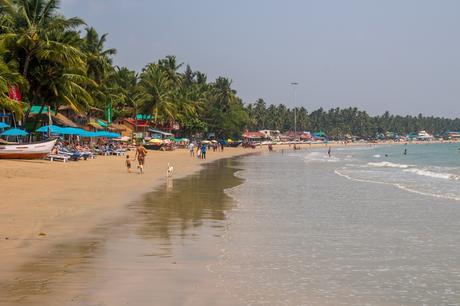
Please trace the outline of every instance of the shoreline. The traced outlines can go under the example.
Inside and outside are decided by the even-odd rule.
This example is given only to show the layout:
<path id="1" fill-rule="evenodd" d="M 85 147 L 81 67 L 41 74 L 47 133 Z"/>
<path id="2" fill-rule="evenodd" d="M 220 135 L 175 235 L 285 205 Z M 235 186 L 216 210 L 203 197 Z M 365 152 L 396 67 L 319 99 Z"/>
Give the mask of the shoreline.
<path id="1" fill-rule="evenodd" d="M 253 149 L 227 148 L 222 152 L 209 152 L 206 161 L 190 157 L 188 150 L 178 150 L 171 152 L 149 151 L 146 160 L 145 174 L 127 173 L 124 164 L 125 156 L 102 156 L 92 160 L 64 163 L 41 161 L 0 160 L 4 175 L 0 177 L 0 184 L 2 191 L 0 206 L 0 248 L 2 255 L 2 263 L 0 267 L 0 283 L 14 276 L 16 270 L 39 254 L 44 253 L 54 245 L 70 239 L 84 238 L 95 226 L 121 216 L 128 205 L 139 200 L 148 193 L 156 190 L 166 182 L 166 172 L 168 161 L 175 167 L 173 179 L 180 179 L 198 172 L 207 164 L 218 160 L 262 152 L 264 148 Z M 134 152 L 127 152 L 132 159 Z"/>
<path id="2" fill-rule="evenodd" d="M 123 214 L 129 204 L 139 200 L 147 193 L 157 190 L 166 180 L 166 170 L 168 161 L 175 167 L 174 179 L 184 178 L 201 170 L 203 166 L 217 160 L 252 154 L 268 153 L 266 146 L 259 146 L 255 149 L 225 148 L 224 152 L 209 152 L 207 161 L 189 157 L 189 151 L 180 149 L 172 152 L 149 151 L 146 161 L 146 172 L 142 175 L 134 173 L 128 174 L 124 166 L 125 156 L 102 156 L 93 160 L 64 163 L 41 161 L 0 160 L 4 175 L 0 177 L 0 184 L 2 191 L 0 206 L 0 248 L 3 260 L 0 266 L 0 284 L 5 280 L 14 278 L 17 270 L 36 256 L 45 253 L 54 245 L 73 239 L 85 238 L 99 224 L 115 219 Z M 318 149 L 329 147 L 369 146 L 371 144 L 354 143 L 346 145 L 339 143 L 300 145 L 301 149 Z M 292 146 L 284 145 L 275 145 L 274 150 L 293 150 Z M 381 143 L 375 145 L 387 145 L 391 143 Z M 131 158 L 134 152 L 128 152 Z"/>

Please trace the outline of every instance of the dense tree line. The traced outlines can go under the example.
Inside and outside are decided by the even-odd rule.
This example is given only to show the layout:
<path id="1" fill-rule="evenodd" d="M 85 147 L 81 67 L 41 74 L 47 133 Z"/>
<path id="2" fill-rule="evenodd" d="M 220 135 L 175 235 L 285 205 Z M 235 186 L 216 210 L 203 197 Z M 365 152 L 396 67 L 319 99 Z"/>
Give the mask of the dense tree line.
<path id="1" fill-rule="evenodd" d="M 22 117 L 25 122 L 29 121 L 30 105 L 40 105 L 42 110 L 49 106 L 56 111 L 62 105 L 70 106 L 77 112 L 85 113 L 91 106 L 103 109 L 112 109 L 115 116 L 134 116 L 139 113 L 151 115 L 153 123 L 163 126 L 179 123 L 183 133 L 213 132 L 220 136 L 236 136 L 241 133 L 249 120 L 242 101 L 236 95 L 236 91 L 231 88 L 231 80 L 221 77 L 209 83 L 204 72 L 192 71 L 189 66 L 181 73 L 182 64 L 177 63 L 173 55 L 146 65 L 140 73 L 112 65 L 112 58 L 116 53 L 116 49 L 105 49 L 107 34 L 99 35 L 95 29 L 87 26 L 83 20 L 77 17 L 67 19 L 58 12 L 59 0 L 0 0 L 0 107 L 15 113 L 16 117 Z M 23 103 L 18 103 L 10 99 L 8 94 L 12 85 L 21 88 Z"/>
<path id="2" fill-rule="evenodd" d="M 59 14 L 59 0 L 0 0 L 0 109 L 11 111 L 25 122 L 32 120 L 29 115 L 30 105 L 39 105 L 41 110 L 49 107 L 55 110 L 64 105 L 72 107 L 77 112 L 85 113 L 92 107 L 108 110 L 116 117 L 133 117 L 137 114 L 150 114 L 154 125 L 166 127 L 178 122 L 181 128 L 179 132 L 184 135 L 215 133 L 217 137 L 239 137 L 244 130 L 275 129 L 285 131 L 294 129 L 294 110 L 282 105 L 267 105 L 260 99 L 254 103 L 245 105 L 232 87 L 232 81 L 222 76 L 209 82 L 205 73 L 192 70 L 190 66 L 178 62 L 173 55 L 148 64 L 138 73 L 127 68 L 113 65 L 112 60 L 117 50 L 105 48 L 107 34 L 101 35 L 78 17 L 67 18 Z M 418 116 L 394 116 L 387 113 L 375 117 L 355 108 L 323 110 L 319 109 L 308 113 L 304 107 L 296 108 L 297 130 L 323 131 L 333 137 L 349 134 L 366 137 L 372 136 L 379 132 L 392 131 L 401 134 L 424 129 L 430 132 L 440 132 L 446 130 L 460 130 L 459 120 Z M 21 89 L 23 104 L 9 99 L 9 91 L 13 85 Z"/>
<path id="3" fill-rule="evenodd" d="M 348 134 L 363 137 L 372 137 L 381 133 L 390 132 L 402 135 L 421 130 L 425 130 L 431 133 L 441 133 L 447 131 L 456 131 L 460 130 L 460 118 L 453 119 L 434 117 L 426 117 L 421 114 L 417 116 L 408 116 L 391 115 L 388 111 L 380 116 L 371 116 L 365 111 L 360 110 L 355 107 L 343 108 L 333 108 L 327 111 L 321 108 L 313 111 L 310 113 L 303 107 L 297 107 L 295 111 L 297 126 L 297 130 L 310 131 L 322 131 L 332 137 L 340 137 Z M 251 130 L 272 129 L 283 131 L 294 130 L 294 108 L 289 108 L 282 104 L 276 105 L 267 105 L 262 99 L 258 99 L 255 103 L 247 105 L 247 110 L 250 120 L 248 126 Z"/>

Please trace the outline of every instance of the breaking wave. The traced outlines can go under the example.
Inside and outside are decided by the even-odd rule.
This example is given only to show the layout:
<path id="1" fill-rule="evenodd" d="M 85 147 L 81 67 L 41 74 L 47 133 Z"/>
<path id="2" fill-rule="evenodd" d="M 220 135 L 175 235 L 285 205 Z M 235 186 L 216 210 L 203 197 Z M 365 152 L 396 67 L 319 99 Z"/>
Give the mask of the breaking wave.
<path id="1" fill-rule="evenodd" d="M 407 187 L 400 183 L 395 183 L 379 181 L 375 180 L 363 179 L 355 178 L 349 175 L 343 173 L 336 169 L 334 172 L 338 175 L 352 181 L 369 183 L 387 185 L 393 186 L 406 191 L 409 192 L 421 195 L 434 197 L 439 198 L 448 199 L 458 201 L 460 201 L 460 197 L 453 195 L 442 194 L 438 194 L 426 191 L 417 190 L 413 188 Z"/>
<path id="2" fill-rule="evenodd" d="M 435 172 L 424 169 L 413 168 L 411 169 L 406 169 L 402 171 L 407 172 L 422 176 L 430 177 L 434 178 L 443 179 L 456 180 L 460 180 L 460 176 L 449 173 L 439 172 Z"/>
<path id="3" fill-rule="evenodd" d="M 411 165 L 403 164 L 393 163 L 391 162 L 384 161 L 380 162 L 370 162 L 366 164 L 369 166 L 377 167 L 390 168 L 409 168 L 410 166 Z"/>

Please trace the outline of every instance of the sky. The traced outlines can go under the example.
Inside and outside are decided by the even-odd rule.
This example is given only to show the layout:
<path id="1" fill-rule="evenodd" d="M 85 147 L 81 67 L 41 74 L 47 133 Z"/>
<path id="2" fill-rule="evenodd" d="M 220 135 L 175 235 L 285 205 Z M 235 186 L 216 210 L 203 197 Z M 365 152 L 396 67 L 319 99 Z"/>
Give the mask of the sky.
<path id="1" fill-rule="evenodd" d="M 289 106 L 304 106 L 310 111 L 319 108 L 347 107 L 351 106 L 366 110 L 373 115 L 380 114 L 387 110 L 395 114 L 419 114 L 449 117 L 460 117 L 460 1 L 448 0 L 244 0 L 61 0 L 61 11 L 68 17 L 79 16 L 101 33 L 109 33 L 107 47 L 117 48 L 115 64 L 139 71 L 147 64 L 168 55 L 175 55 L 178 61 L 191 65 L 192 69 L 206 73 L 210 81 L 222 75 L 233 80 L 232 85 L 244 102 L 250 103 L 261 97 L 268 104 L 284 103 Z M 294 92 L 291 82 L 298 82 Z"/>

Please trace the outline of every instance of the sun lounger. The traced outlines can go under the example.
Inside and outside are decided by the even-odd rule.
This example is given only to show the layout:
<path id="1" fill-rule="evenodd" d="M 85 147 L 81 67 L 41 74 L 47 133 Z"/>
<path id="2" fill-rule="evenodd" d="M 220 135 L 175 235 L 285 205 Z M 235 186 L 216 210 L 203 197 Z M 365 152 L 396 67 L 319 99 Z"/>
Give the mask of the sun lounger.
<path id="1" fill-rule="evenodd" d="M 66 149 L 64 150 L 59 150 L 59 155 L 63 155 L 69 157 L 70 160 L 77 161 L 81 158 L 83 157 L 81 153 L 77 152 L 71 152 Z"/>
<path id="2" fill-rule="evenodd" d="M 120 149 L 116 149 L 118 150 L 114 150 L 110 153 L 114 155 L 120 156 L 124 155 L 125 151 L 126 150 Z"/>
<path id="3" fill-rule="evenodd" d="M 48 158 L 51 162 L 56 161 L 61 161 L 65 163 L 66 162 L 70 159 L 70 157 L 65 155 L 53 154 L 49 155 L 48 154 L 47 160 Z"/>

